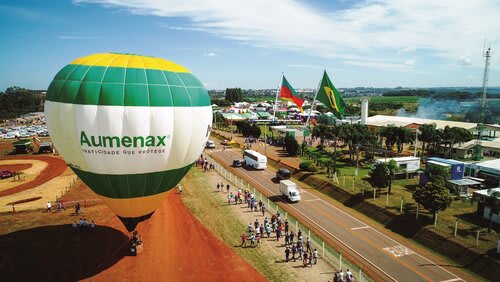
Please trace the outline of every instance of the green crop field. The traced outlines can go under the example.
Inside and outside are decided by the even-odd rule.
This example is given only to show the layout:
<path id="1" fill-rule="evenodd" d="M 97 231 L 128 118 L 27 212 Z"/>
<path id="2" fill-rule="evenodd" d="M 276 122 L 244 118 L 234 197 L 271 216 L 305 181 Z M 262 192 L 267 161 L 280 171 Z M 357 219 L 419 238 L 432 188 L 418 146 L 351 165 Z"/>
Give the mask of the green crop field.
<path id="1" fill-rule="evenodd" d="M 374 97 L 370 97 L 369 100 L 370 103 L 418 103 L 419 97 L 417 96 L 376 96 Z M 360 97 L 354 97 L 350 98 L 346 98 L 345 101 L 348 103 L 360 104 Z"/>

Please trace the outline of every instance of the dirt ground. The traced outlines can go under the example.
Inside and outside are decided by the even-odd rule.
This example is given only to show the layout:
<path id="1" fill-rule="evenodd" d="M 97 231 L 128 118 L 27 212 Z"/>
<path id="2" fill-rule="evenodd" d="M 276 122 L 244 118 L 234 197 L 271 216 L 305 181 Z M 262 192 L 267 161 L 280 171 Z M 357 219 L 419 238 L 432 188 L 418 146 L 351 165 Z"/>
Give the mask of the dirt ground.
<path id="1" fill-rule="evenodd" d="M 76 176 L 66 164 L 63 160 L 58 157 L 28 155 L 30 156 L 13 156 L 0 160 L 1 164 L 31 164 L 31 167 L 23 171 L 26 176 L 20 180 L 14 180 L 11 178 L 5 179 L 0 182 L 0 212 L 12 211 L 11 203 L 19 201 L 26 201 L 24 203 L 15 205 L 16 211 L 32 209 L 37 209 L 45 207 L 48 201 L 55 202 L 57 198 L 62 196 L 70 185 L 75 182 Z M 29 199 L 37 199 L 33 201 L 27 201 Z"/>
<path id="2" fill-rule="evenodd" d="M 97 226 L 94 232 L 73 232 L 70 222 L 78 219 L 72 212 L 72 206 L 67 206 L 68 211 L 63 212 L 41 213 L 42 209 L 13 213 L 0 213 L 0 277 L 4 280 L 31 280 L 42 281 L 55 280 L 72 281 L 79 280 L 100 281 L 211 281 L 232 279 L 236 277 L 240 281 L 265 281 L 264 277 L 215 236 L 187 211 L 176 192 L 171 191 L 162 205 L 148 221 L 139 224 L 137 229 L 141 235 L 145 246 L 143 253 L 136 257 L 129 256 L 128 249 L 129 234 L 118 219 L 106 206 L 99 204 L 83 207 L 84 212 L 83 216 L 96 222 Z M 72 201 L 84 198 L 95 198 L 95 194 L 79 181 L 62 199 Z"/>
<path id="3" fill-rule="evenodd" d="M 137 257 L 125 257 L 112 267 L 88 279 L 94 281 L 110 281 L 120 276 L 120 280 L 135 281 L 219 281 L 237 278 L 238 281 L 265 281 L 264 277 L 260 274 L 226 245 L 215 237 L 211 232 L 189 213 L 176 193 L 172 190 L 168 195 L 162 206 L 155 213 L 149 221 L 139 224 L 137 229 L 144 240 L 145 250 Z"/>
<path id="4" fill-rule="evenodd" d="M 17 172 L 29 169 L 30 168 L 33 166 L 31 163 L 27 163 L 11 164 L 3 164 L 1 161 L 0 164 L 0 169 L 3 170 L 7 170 Z"/>
<path id="5" fill-rule="evenodd" d="M 48 165 L 46 162 L 32 159 L 4 159 L 0 161 L 0 169 L 6 169 L 11 170 L 17 172 L 22 172 L 21 179 L 16 178 L 12 177 L 0 180 L 0 192 L 29 182 L 34 180 Z M 22 168 L 26 166 L 28 168 Z"/>
<path id="6" fill-rule="evenodd" d="M 28 162 L 32 160 L 44 162 L 49 165 L 43 169 L 43 171 L 39 172 L 35 179 L 30 181 L 26 179 L 26 182 L 20 182 L 20 185 L 17 185 L 11 188 L 0 191 L 0 197 L 16 193 L 30 189 L 38 186 L 50 180 L 59 175 L 67 168 L 67 164 L 59 157 L 43 156 L 28 155 L 26 156 L 17 156 L 13 157 L 9 156 L 1 160 L 4 161 L 23 161 Z M 38 167 L 35 169 L 39 169 Z"/>

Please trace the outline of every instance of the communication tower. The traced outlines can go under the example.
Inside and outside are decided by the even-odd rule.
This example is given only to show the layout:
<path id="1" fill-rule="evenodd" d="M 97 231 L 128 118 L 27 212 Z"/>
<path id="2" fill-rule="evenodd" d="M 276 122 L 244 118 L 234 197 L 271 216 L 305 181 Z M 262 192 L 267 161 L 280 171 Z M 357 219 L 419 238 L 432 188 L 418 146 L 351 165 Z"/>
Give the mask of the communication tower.
<path id="1" fill-rule="evenodd" d="M 483 131 L 485 126 L 486 110 L 486 101 L 487 91 L 488 77 L 489 71 L 490 59 L 492 55 L 491 48 L 491 44 L 487 49 L 485 48 L 483 49 L 483 57 L 485 57 L 485 65 L 484 69 L 483 78 L 482 92 L 480 100 L 480 111 L 478 127 L 478 133 L 476 151 L 476 160 L 481 160 L 483 155 L 482 140 Z"/>

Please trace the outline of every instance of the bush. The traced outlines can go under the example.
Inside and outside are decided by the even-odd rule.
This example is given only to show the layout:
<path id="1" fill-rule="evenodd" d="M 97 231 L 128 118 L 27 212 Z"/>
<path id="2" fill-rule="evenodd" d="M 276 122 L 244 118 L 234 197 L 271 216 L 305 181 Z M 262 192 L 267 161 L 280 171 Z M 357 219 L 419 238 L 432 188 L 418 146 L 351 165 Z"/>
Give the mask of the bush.
<path id="1" fill-rule="evenodd" d="M 299 169 L 303 171 L 308 171 L 308 170 L 311 165 L 311 163 L 307 161 L 303 161 L 305 162 L 301 162 L 299 165 Z"/>
<path id="2" fill-rule="evenodd" d="M 310 164 L 310 165 L 307 170 L 309 172 L 313 173 L 313 174 L 317 172 L 318 171 L 318 167 L 314 164 Z"/>

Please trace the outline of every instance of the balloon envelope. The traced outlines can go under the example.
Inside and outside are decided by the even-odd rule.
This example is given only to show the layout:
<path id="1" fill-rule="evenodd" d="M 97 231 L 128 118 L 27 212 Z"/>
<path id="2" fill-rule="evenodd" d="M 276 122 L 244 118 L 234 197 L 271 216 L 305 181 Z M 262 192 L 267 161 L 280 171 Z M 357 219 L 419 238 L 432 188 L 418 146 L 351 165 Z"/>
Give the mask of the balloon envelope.
<path id="1" fill-rule="evenodd" d="M 200 81 L 187 69 L 175 63 L 158 58 L 126 54 L 93 54 L 75 60 L 59 71 L 49 86 L 45 104 L 46 121 L 50 135 L 58 151 L 73 170 L 122 220 L 129 230 L 133 230 L 139 221 L 148 218 L 161 203 L 167 191 L 176 186 L 190 168 L 201 152 L 211 129 L 212 113 L 211 102 L 207 92 Z"/>

